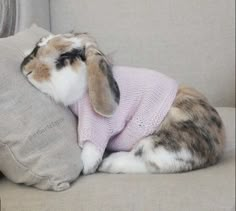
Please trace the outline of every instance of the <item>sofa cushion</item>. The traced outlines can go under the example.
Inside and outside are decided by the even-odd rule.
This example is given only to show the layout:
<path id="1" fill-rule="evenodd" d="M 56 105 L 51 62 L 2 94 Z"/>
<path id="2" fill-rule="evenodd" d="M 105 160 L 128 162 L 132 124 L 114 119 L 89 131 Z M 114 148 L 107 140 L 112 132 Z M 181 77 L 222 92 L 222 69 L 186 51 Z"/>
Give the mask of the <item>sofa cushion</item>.
<path id="1" fill-rule="evenodd" d="M 131 174 L 127 175 L 97 174 L 81 177 L 74 183 L 70 189 L 60 193 L 45 192 L 29 187 L 17 185 L 5 179 L 0 179 L 0 195 L 2 202 L 2 208 L 8 211 L 19 210 L 32 210 L 36 211 L 47 210 L 55 210 L 59 211 L 70 210 L 77 210 L 128 211 L 132 210 L 139 211 L 154 211 L 158 210 L 171 211 L 198 211 L 202 210 L 227 211 L 231 211 L 235 210 L 235 151 L 234 147 L 235 141 L 235 108 L 219 108 L 218 110 L 226 126 L 227 137 L 227 147 L 223 159 L 217 164 L 207 168 L 184 173 L 174 174 Z"/>
<path id="2" fill-rule="evenodd" d="M 43 36 L 50 33 L 36 26 L 32 26 L 31 28 L 14 36 L 6 38 L 0 39 L 0 52 L 1 56 L 0 61 L 0 171 L 9 179 L 16 183 L 23 183 L 27 185 L 32 185 L 40 189 L 60 191 L 69 187 L 71 182 L 77 178 L 81 171 L 80 149 L 77 143 L 76 120 L 71 112 L 62 106 L 57 104 L 51 99 L 34 88 L 24 77 L 20 70 L 20 64 L 24 56 L 24 51 L 30 48 Z"/>

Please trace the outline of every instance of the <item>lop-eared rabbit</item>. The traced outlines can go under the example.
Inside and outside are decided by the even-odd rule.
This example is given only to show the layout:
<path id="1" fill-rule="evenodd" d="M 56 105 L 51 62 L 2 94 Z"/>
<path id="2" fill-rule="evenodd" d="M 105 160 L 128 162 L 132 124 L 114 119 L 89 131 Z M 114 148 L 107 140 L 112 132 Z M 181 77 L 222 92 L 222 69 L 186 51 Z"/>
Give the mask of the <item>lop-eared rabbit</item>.
<path id="1" fill-rule="evenodd" d="M 41 39 L 30 53 L 24 59 L 21 65 L 22 72 L 32 85 L 58 102 L 70 107 L 74 114 L 78 116 L 78 125 L 79 143 L 82 149 L 83 174 L 93 174 L 96 170 L 109 173 L 167 173 L 182 172 L 205 167 L 215 164 L 222 155 L 225 141 L 225 130 L 220 116 L 203 95 L 194 89 L 179 85 L 172 79 L 159 72 L 147 69 L 113 66 L 107 57 L 102 53 L 93 37 L 86 33 L 67 33 L 69 34 L 50 35 Z M 104 156 L 105 149 L 111 152 L 108 156 Z"/>

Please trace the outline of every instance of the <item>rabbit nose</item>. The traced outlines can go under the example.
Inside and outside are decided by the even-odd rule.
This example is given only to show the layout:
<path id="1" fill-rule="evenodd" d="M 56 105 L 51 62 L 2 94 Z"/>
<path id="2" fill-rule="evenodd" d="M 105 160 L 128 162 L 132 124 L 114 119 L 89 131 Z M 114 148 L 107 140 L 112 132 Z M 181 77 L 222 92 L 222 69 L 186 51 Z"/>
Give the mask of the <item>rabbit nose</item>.
<path id="1" fill-rule="evenodd" d="M 22 71 L 23 75 L 25 75 L 27 77 L 34 71 L 30 70 L 27 70 L 23 67 Z"/>
<path id="2" fill-rule="evenodd" d="M 25 64 L 21 64 L 21 71 L 23 74 L 23 75 L 27 76 L 28 74 L 28 72 L 33 72 L 31 71 L 27 71 L 25 68 Z"/>

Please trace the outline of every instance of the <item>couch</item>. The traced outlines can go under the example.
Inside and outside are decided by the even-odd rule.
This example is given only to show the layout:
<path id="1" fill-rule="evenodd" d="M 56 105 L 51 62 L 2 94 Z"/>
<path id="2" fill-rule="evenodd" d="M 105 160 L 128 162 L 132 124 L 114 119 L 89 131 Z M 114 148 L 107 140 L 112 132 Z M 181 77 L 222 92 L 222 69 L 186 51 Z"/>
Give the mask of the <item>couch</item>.
<path id="1" fill-rule="evenodd" d="M 227 142 L 223 158 L 218 164 L 207 168 L 185 173 L 152 175 L 146 174 L 115 175 L 98 173 L 87 176 L 81 176 L 73 183 L 71 189 L 61 192 L 44 191 L 22 185 L 12 183 L 3 176 L 0 176 L 0 210 L 9 211 L 17 210 L 22 211 L 62 210 L 121 211 L 157 211 L 188 211 L 192 210 L 213 211 L 235 211 L 235 57 L 235 39 L 234 12 L 235 4 L 233 0 L 224 1 L 216 0 L 194 1 L 182 0 L 178 1 L 168 0 L 149 0 L 145 1 L 137 0 L 121 1 L 109 0 L 100 1 L 80 0 L 43 0 L 39 1 L 29 0 L 0 0 L 0 37 L 5 37 L 28 28 L 33 22 L 53 33 L 62 33 L 72 31 L 89 32 L 96 37 L 101 47 L 113 60 L 115 64 L 143 67 L 155 69 L 177 79 L 180 83 L 184 83 L 193 86 L 205 94 L 220 113 L 225 124 L 227 135 Z"/>

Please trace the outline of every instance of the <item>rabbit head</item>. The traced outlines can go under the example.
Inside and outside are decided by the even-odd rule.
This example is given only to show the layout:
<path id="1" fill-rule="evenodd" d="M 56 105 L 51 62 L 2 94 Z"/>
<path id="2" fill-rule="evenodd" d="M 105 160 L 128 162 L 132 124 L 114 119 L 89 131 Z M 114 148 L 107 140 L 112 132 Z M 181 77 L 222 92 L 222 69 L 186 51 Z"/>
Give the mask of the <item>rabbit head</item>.
<path id="1" fill-rule="evenodd" d="M 50 35 L 41 39 L 36 45 L 29 55 L 25 57 L 21 65 L 22 72 L 26 77 L 36 88 L 52 97 L 55 101 L 60 102 L 67 106 L 72 104 L 79 100 L 87 91 L 94 111 L 103 116 L 108 117 L 112 115 L 119 104 L 120 96 L 119 88 L 113 76 L 112 70 L 112 66 L 104 54 L 98 49 L 96 41 L 92 37 L 87 34 L 74 34 L 70 34 Z"/>

